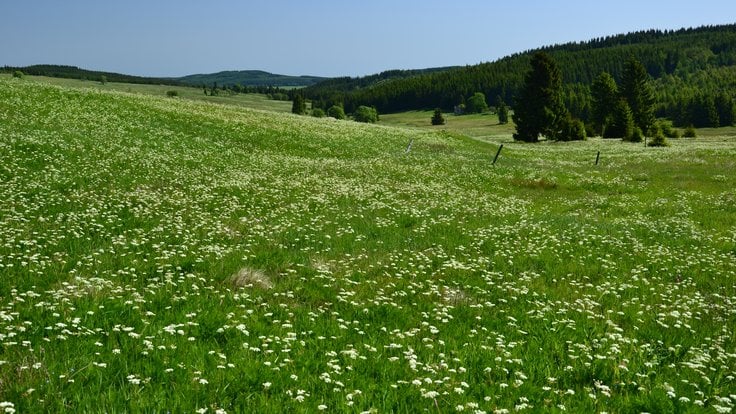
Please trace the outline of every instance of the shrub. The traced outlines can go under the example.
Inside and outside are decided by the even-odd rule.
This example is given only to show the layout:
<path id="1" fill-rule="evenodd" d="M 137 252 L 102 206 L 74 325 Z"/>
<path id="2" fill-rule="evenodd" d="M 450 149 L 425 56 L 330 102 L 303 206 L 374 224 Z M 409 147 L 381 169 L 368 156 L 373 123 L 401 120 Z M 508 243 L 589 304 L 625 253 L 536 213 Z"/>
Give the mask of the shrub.
<path id="1" fill-rule="evenodd" d="M 435 109 L 434 114 L 431 119 L 431 124 L 434 125 L 443 125 L 447 122 L 446 121 L 444 117 L 440 108 L 436 108 L 438 109 Z"/>
<path id="2" fill-rule="evenodd" d="M 593 137 L 597 135 L 595 130 L 595 126 L 591 123 L 587 123 L 589 124 L 585 124 L 585 128 L 586 136 L 589 137 Z"/>
<path id="3" fill-rule="evenodd" d="M 482 92 L 476 92 L 467 100 L 466 109 L 466 113 L 482 113 L 488 110 L 488 107 L 485 96 Z"/>
<path id="4" fill-rule="evenodd" d="M 346 116 L 343 107 L 339 105 L 332 105 L 327 111 L 327 115 L 336 119 L 342 120 L 346 118 Z"/>
<path id="5" fill-rule="evenodd" d="M 631 142 L 643 142 L 644 138 L 644 134 L 641 129 L 637 126 L 633 127 L 632 132 L 629 138 L 628 139 L 624 138 L 624 140 Z"/>
<path id="6" fill-rule="evenodd" d="M 691 125 L 687 127 L 686 126 L 684 133 L 683 132 L 683 137 L 688 138 L 696 138 L 696 132 L 695 128 Z"/>
<path id="7" fill-rule="evenodd" d="M 654 134 L 653 138 L 648 142 L 648 146 L 653 147 L 665 147 L 669 146 L 669 143 L 668 143 L 664 133 L 663 133 L 662 129 L 658 128 L 656 128 L 656 132 Z"/>
<path id="8" fill-rule="evenodd" d="M 668 120 L 660 120 L 657 124 L 666 138 L 680 138 L 680 132 L 672 126 L 672 122 Z"/>
<path id="9" fill-rule="evenodd" d="M 581 120 L 577 119 L 571 119 L 567 126 L 568 128 L 568 135 L 570 140 L 585 140 L 587 137 L 587 132 L 584 124 Z"/>
<path id="10" fill-rule="evenodd" d="M 561 141 L 586 140 L 586 134 L 585 127 L 582 121 L 578 119 L 574 119 L 568 115 L 561 123 L 561 129 L 557 137 L 554 139 Z"/>
<path id="11" fill-rule="evenodd" d="M 170 97 L 175 97 L 179 96 L 179 95 L 178 91 L 174 90 L 168 90 L 166 93 L 167 96 Z"/>
<path id="12" fill-rule="evenodd" d="M 358 122 L 371 123 L 376 123 L 379 119 L 377 109 L 362 105 L 357 108 L 353 114 L 353 119 Z"/>
<path id="13" fill-rule="evenodd" d="M 320 108 L 316 108 L 312 110 L 312 116 L 318 118 L 322 118 L 326 116 L 325 111 Z"/>
<path id="14" fill-rule="evenodd" d="M 497 111 L 499 122 L 499 124 L 506 124 L 508 123 L 509 115 L 509 109 L 507 105 L 503 102 L 502 101 L 498 107 L 497 106 Z"/>
<path id="15" fill-rule="evenodd" d="M 106 76 L 105 75 L 101 75 L 100 78 L 100 82 L 102 85 L 106 85 L 107 81 L 108 81 Z"/>
<path id="16" fill-rule="evenodd" d="M 18 70 L 17 70 L 13 72 L 13 78 L 23 79 L 22 78 L 24 77 L 24 73 L 22 71 Z"/>

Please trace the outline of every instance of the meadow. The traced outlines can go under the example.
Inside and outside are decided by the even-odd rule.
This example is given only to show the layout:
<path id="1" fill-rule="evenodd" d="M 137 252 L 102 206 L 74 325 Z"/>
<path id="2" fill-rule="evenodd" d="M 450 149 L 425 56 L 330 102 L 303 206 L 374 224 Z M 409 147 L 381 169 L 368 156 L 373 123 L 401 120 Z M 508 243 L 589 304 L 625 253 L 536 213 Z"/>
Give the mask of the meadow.
<path id="1" fill-rule="evenodd" d="M 171 99 L 183 99 L 206 102 L 279 112 L 291 112 L 291 101 L 272 100 L 262 94 L 229 94 L 223 91 L 220 95 L 212 96 L 204 94 L 202 88 L 183 86 L 179 86 L 109 82 L 103 84 L 98 81 L 25 75 L 23 78 L 49 84 L 74 88 L 86 88 L 104 91 L 116 91 L 160 97 L 166 97 L 168 91 L 174 91 L 179 95 Z M 9 74 L 0 74 L 0 78 L 12 76 Z"/>
<path id="2" fill-rule="evenodd" d="M 568 143 L 520 144 L 503 133 L 482 141 L 451 130 L 396 127 L 313 118 L 212 103 L 0 77 L 0 408 L 5 412 L 389 413 L 634 412 L 732 412 L 736 398 L 736 138 L 720 136 L 673 140 L 670 148 L 655 148 L 600 139 Z M 505 146 L 496 166 L 490 164 L 500 142 Z"/>

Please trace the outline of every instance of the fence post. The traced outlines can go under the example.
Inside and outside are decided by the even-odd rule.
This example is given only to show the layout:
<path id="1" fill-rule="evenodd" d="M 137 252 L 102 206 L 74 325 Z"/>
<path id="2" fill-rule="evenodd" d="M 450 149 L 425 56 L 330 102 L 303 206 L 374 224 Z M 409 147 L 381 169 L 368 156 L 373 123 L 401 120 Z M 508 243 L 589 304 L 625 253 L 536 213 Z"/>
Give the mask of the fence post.
<path id="1" fill-rule="evenodd" d="M 595 164 L 597 166 L 599 162 L 600 155 L 600 151 L 598 151 L 597 154 Z"/>
<path id="2" fill-rule="evenodd" d="M 503 147 L 503 144 L 501 144 L 497 151 L 497 152 L 493 160 L 492 165 L 496 165 L 495 164 L 500 154 Z"/>

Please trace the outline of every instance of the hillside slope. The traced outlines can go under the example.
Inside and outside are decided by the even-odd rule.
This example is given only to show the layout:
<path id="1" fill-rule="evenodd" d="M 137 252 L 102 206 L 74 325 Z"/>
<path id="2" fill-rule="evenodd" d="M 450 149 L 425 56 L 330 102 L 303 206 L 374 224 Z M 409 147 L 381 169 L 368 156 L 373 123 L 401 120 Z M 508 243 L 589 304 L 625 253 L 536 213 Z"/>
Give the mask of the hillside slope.
<path id="1" fill-rule="evenodd" d="M 0 76 L 0 401 L 6 412 L 250 412 L 262 413 L 515 411 L 645 412 L 701 411 L 703 406 L 729 408 L 736 384 L 736 312 L 736 210 L 734 201 L 736 145 L 733 140 L 678 140 L 671 148 L 653 149 L 608 140 L 529 146 L 506 140 L 497 165 L 489 165 L 497 147 L 439 131 L 423 132 L 116 92 L 59 87 Z M 596 151 L 602 151 L 601 163 L 593 168 Z"/>
<path id="2" fill-rule="evenodd" d="M 0 72 L 4 72 L 9 73 L 18 70 L 28 75 L 43 76 L 94 81 L 101 81 L 126 83 L 139 84 L 166 85 L 180 85 L 180 82 L 169 78 L 158 78 L 137 76 L 110 72 L 86 70 L 75 66 L 55 65 L 45 64 L 47 65 L 34 65 L 23 67 L 15 67 L 5 66 L 0 68 Z"/>

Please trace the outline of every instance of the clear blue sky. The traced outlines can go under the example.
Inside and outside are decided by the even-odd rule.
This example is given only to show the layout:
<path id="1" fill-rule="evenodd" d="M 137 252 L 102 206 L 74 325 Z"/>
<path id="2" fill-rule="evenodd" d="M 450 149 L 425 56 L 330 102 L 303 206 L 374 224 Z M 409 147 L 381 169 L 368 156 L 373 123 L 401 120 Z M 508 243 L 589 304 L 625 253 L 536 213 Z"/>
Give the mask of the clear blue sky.
<path id="1" fill-rule="evenodd" d="M 91 69 L 150 76 L 175 76 L 224 70 L 257 69 L 290 75 L 355 76 L 375 73 L 385 70 L 472 64 L 494 60 L 510 54 L 546 45 L 652 28 L 669 29 L 736 22 L 736 0 L 625 0 L 609 1 L 587 0 L 548 1 L 536 0 L 499 1 L 481 0 L 370 0 L 362 1 L 340 0 L 118 0 L 3 0 L 0 4 L 0 65 L 21 66 L 44 63 L 73 65 Z"/>

